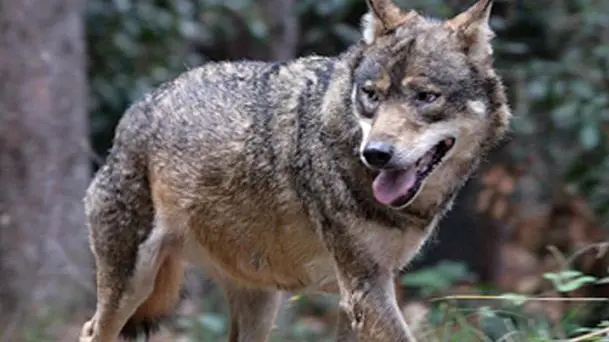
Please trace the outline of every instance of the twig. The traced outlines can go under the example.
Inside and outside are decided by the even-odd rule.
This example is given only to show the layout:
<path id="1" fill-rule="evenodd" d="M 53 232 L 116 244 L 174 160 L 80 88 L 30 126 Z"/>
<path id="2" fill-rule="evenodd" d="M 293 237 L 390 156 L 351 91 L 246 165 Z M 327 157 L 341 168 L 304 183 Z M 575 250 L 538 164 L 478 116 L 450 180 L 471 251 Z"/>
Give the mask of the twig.
<path id="1" fill-rule="evenodd" d="M 599 243 L 591 244 L 584 247 L 578 250 L 574 253 L 566 260 L 568 265 L 570 265 L 577 258 L 590 250 L 595 249 L 607 248 L 609 244 L 609 242 L 601 242 Z"/>
<path id="2" fill-rule="evenodd" d="M 560 264 L 561 269 L 566 269 L 569 267 L 569 263 L 565 257 L 560 251 L 558 248 L 553 245 L 549 245 L 551 246 L 547 246 L 547 248 L 551 253 L 554 257 L 556 261 Z"/>
<path id="3" fill-rule="evenodd" d="M 529 297 L 523 296 L 523 300 L 530 301 L 555 302 L 569 301 L 572 302 L 604 302 L 609 301 L 609 298 L 578 297 L 573 298 L 551 297 Z M 455 295 L 451 296 L 447 296 L 429 299 L 432 302 L 446 300 L 456 299 L 473 300 L 479 299 L 480 300 L 512 300 L 511 298 L 499 296 L 481 295 Z"/>
<path id="4" fill-rule="evenodd" d="M 609 327 L 607 327 L 600 330 L 583 335 L 572 339 L 568 340 L 568 342 L 576 342 L 583 341 L 589 338 L 601 335 L 607 333 L 609 334 Z"/>

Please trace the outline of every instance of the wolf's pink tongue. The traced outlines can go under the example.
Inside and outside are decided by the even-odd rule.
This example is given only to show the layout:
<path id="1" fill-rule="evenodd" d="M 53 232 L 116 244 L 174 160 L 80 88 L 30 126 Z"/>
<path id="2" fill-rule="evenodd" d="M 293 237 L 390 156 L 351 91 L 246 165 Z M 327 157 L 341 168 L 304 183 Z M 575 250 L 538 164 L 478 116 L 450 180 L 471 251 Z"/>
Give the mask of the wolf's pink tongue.
<path id="1" fill-rule="evenodd" d="M 403 196 L 407 195 L 409 191 L 414 185 L 416 181 L 416 168 L 412 168 L 407 170 L 392 171 L 382 170 L 375 179 L 372 186 L 374 195 L 377 201 L 381 203 L 381 204 L 390 205 Z"/>

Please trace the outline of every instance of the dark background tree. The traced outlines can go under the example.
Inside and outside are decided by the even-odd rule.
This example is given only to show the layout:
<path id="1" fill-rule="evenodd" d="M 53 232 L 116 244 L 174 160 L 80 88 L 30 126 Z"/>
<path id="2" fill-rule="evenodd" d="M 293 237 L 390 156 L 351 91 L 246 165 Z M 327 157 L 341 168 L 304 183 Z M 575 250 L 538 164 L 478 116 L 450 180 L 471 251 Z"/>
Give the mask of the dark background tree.
<path id="1" fill-rule="evenodd" d="M 76 0 L 0 1 L 0 79 L 4 82 L 0 91 L 0 227 L 1 312 L 27 307 L 44 293 L 55 293 L 53 275 L 86 296 L 89 272 L 80 201 L 89 178 L 84 137 L 89 132 L 91 170 L 96 170 L 111 145 L 115 125 L 128 105 L 154 87 L 188 69 L 209 61 L 242 59 L 281 60 L 312 53 L 323 55 L 337 54 L 360 37 L 359 24 L 366 7 L 364 0 L 151 0 L 86 0 L 86 37 L 79 23 L 80 4 Z M 609 146 L 607 140 L 609 113 L 609 2 L 594 0 L 495 0 L 492 24 L 498 35 L 495 44 L 496 64 L 507 85 L 515 116 L 511 138 L 489 157 L 484 167 L 463 191 L 450 215 L 443 221 L 436 239 L 400 281 L 400 298 L 407 312 L 430 310 L 432 326 L 442 327 L 458 319 L 461 328 L 450 331 L 453 337 L 476 331 L 499 338 L 508 330 L 521 329 L 537 337 L 541 335 L 560 337 L 582 334 L 581 325 L 595 327 L 609 316 L 606 306 L 589 303 L 583 307 L 559 302 L 504 307 L 505 301 L 476 301 L 474 307 L 492 322 L 471 323 L 476 329 L 463 328 L 469 316 L 442 315 L 444 309 L 462 309 L 461 303 L 439 308 L 428 297 L 455 293 L 492 294 L 514 292 L 529 296 L 582 297 L 608 297 L 606 244 L 609 209 Z M 173 340 L 188 327 L 192 337 L 215 342 L 225 331 L 223 296 L 209 283 L 198 281 L 205 275 L 195 271 L 190 278 L 191 299 L 184 302 L 180 313 L 190 312 L 194 320 L 180 320 L 158 341 Z M 316 297 L 304 297 L 288 305 L 290 315 L 282 315 L 280 341 L 323 341 L 331 329 L 334 301 Z M 428 15 L 449 16 L 472 4 L 474 0 L 395 0 L 405 8 L 414 8 Z M 498 324 L 484 308 L 489 307 L 520 313 L 538 323 L 533 328 Z M 47 336 L 69 336 L 49 328 L 54 320 L 42 320 L 27 339 L 34 341 L 56 340 Z M 43 279 L 45 286 L 31 292 L 32 279 Z M 89 124 L 84 114 L 85 98 L 88 105 Z M 86 317 L 90 307 L 78 306 Z M 83 38 L 89 47 L 84 57 Z M 55 305 L 36 305 L 54 310 Z M 82 322 L 75 320 L 75 332 Z"/>
<path id="2" fill-rule="evenodd" d="M 0 128 L 0 256 L 2 260 L 0 274 L 0 336 L 14 341 L 19 339 L 11 334 L 46 304 L 60 305 L 68 302 L 75 304 L 82 301 L 92 288 L 90 257 L 83 222 L 82 196 L 90 177 L 87 147 L 88 125 L 86 102 L 86 64 L 83 11 L 85 3 L 79 0 L 45 0 L 23 1 L 1 0 L 0 6 Z"/>

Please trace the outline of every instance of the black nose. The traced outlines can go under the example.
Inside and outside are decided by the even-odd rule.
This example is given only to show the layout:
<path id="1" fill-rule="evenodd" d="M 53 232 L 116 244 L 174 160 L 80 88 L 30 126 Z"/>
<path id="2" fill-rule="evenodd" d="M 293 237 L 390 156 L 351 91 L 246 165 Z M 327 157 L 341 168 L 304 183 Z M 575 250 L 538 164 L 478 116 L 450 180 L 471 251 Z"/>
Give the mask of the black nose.
<path id="1" fill-rule="evenodd" d="M 381 168 L 387 165 L 393 156 L 394 150 L 393 146 L 387 142 L 377 141 L 373 141 L 368 143 L 367 143 L 362 153 L 364 158 L 369 165 L 379 168 Z"/>

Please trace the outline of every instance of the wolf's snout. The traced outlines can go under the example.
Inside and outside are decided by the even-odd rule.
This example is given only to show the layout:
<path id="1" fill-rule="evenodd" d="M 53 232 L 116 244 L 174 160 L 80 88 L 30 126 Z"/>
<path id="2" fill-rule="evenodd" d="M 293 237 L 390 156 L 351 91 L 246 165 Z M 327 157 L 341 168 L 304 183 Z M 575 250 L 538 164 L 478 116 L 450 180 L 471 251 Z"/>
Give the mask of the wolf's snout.
<path id="1" fill-rule="evenodd" d="M 393 156 L 394 152 L 394 148 L 392 144 L 386 142 L 380 141 L 372 141 L 367 143 L 362 153 L 365 160 L 369 165 L 374 167 L 381 168 L 385 167 L 389 163 Z"/>

